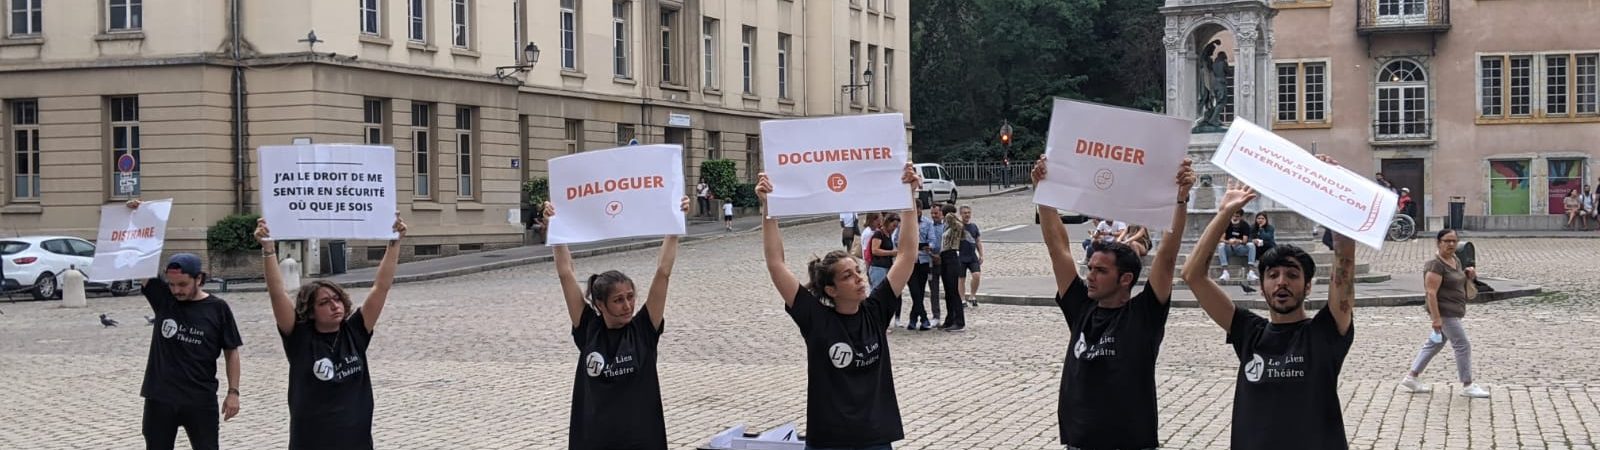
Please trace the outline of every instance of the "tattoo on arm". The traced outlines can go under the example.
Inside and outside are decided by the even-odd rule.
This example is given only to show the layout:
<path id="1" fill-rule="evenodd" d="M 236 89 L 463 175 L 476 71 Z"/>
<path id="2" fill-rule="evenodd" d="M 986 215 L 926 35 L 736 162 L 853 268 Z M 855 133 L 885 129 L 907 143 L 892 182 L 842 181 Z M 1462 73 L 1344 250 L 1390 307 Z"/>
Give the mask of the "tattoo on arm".
<path id="1" fill-rule="evenodd" d="M 1341 311 L 1349 311 L 1353 308 L 1354 291 L 1354 273 L 1351 269 L 1354 265 L 1354 258 L 1347 256 L 1340 256 L 1338 262 L 1335 267 L 1334 280 L 1331 281 L 1342 288 L 1339 298 L 1335 299 Z"/>

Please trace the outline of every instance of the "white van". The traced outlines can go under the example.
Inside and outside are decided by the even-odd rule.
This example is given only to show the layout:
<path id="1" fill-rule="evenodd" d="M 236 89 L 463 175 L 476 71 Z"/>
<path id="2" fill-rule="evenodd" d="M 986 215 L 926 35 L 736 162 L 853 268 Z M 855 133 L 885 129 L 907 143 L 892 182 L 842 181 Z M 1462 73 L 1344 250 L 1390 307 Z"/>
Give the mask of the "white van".
<path id="1" fill-rule="evenodd" d="M 915 169 L 923 179 L 919 192 L 919 196 L 923 195 L 922 192 L 931 191 L 934 201 L 947 201 L 954 204 L 958 198 L 957 186 L 953 179 L 941 165 L 934 163 L 913 164 Z"/>

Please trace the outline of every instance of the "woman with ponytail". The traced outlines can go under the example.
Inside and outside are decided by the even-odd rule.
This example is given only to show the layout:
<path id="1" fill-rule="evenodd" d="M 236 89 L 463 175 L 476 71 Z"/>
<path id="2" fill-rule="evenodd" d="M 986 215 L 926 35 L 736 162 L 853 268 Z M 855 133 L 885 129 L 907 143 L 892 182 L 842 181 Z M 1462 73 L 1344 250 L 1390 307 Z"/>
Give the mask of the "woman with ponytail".
<path id="1" fill-rule="evenodd" d="M 635 285 L 629 277 L 615 270 L 592 275 L 580 286 L 569 249 L 564 245 L 554 246 L 555 263 L 571 320 L 573 338 L 580 353 L 574 381 L 568 448 L 575 450 L 602 449 L 666 449 L 667 444 L 657 369 L 657 343 L 662 331 L 669 282 L 679 241 L 677 235 L 663 238 L 658 264 L 642 311 L 636 311 Z M 547 201 L 543 207 L 547 220 L 557 220 L 553 206 Z M 689 200 L 686 195 L 680 202 L 680 210 L 688 212 Z"/>
<path id="2" fill-rule="evenodd" d="M 884 281 L 870 290 L 862 259 L 845 251 L 834 251 L 807 263 L 808 282 L 802 286 L 785 263 L 782 237 L 776 220 L 768 216 L 763 223 L 764 253 L 769 274 L 783 301 L 787 313 L 798 327 L 806 346 L 808 374 L 807 397 L 807 449 L 885 450 L 904 436 L 893 380 L 886 328 L 900 305 L 900 296 L 916 265 L 916 251 L 895 254 Z M 908 185 L 906 208 L 898 214 L 902 223 L 917 223 L 917 211 L 912 208 L 916 187 L 922 185 L 911 164 L 906 163 L 900 180 Z M 776 189 L 764 173 L 759 176 L 756 191 L 765 212 L 768 194 Z M 898 248 L 916 248 L 919 237 L 917 233 L 901 232 Z"/>

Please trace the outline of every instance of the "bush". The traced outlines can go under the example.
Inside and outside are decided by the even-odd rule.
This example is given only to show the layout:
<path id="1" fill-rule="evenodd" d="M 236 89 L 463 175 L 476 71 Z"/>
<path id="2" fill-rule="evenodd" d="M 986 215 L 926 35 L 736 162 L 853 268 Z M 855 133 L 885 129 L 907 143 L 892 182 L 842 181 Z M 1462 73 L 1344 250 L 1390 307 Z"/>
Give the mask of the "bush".
<path id="1" fill-rule="evenodd" d="M 734 161 L 726 159 L 706 160 L 701 165 L 701 176 L 711 189 L 712 195 L 719 199 L 736 199 L 739 188 L 736 172 L 736 165 Z"/>
<path id="2" fill-rule="evenodd" d="M 731 197 L 733 202 L 736 207 L 760 207 L 759 199 L 755 192 L 755 183 L 745 183 L 743 184 L 737 184 Z"/>
<path id="3" fill-rule="evenodd" d="M 536 214 L 542 213 L 542 204 L 548 200 L 549 188 L 548 178 L 544 177 L 538 177 L 525 182 L 522 187 L 524 198 L 528 205 L 534 209 Z"/>
<path id="4" fill-rule="evenodd" d="M 253 214 L 247 215 L 231 215 L 224 218 L 208 229 L 207 234 L 207 248 L 210 253 L 219 255 L 234 256 L 245 254 L 262 249 L 253 235 L 259 215 Z"/>

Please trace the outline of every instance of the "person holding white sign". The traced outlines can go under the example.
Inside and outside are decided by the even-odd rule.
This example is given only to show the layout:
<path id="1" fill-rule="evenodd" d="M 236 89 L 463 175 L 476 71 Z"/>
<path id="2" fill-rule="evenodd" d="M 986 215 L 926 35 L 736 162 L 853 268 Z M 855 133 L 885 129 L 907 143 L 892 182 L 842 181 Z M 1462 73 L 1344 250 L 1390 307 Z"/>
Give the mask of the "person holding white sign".
<path id="1" fill-rule="evenodd" d="M 396 236 L 388 244 L 371 289 L 360 307 L 353 307 L 350 295 L 339 284 L 325 280 L 310 281 L 300 287 L 292 300 L 285 286 L 267 220 L 260 217 L 253 235 L 262 246 L 264 275 L 276 325 L 289 365 L 288 398 L 290 416 L 289 447 L 293 449 L 327 448 L 370 449 L 374 447 L 372 430 L 374 402 L 367 350 L 394 279 L 399 256 L 399 242 L 408 229 L 397 213 L 392 228 Z"/>
<path id="2" fill-rule="evenodd" d="M 1088 248 L 1088 272 L 1081 277 L 1071 250 L 1074 244 L 1061 220 L 1041 220 L 1041 231 L 1050 256 L 1057 288 L 1055 296 L 1071 334 L 1062 375 L 1058 411 L 1061 441 L 1070 449 L 1142 449 L 1159 447 L 1155 367 L 1169 313 L 1175 265 L 1187 216 L 1186 202 L 1196 178 L 1188 160 L 1183 161 L 1174 179 L 1176 190 L 1171 223 L 1151 265 L 1151 273 L 1139 295 L 1131 293 L 1143 267 L 1136 249 L 1121 241 L 1096 241 Z M 1048 176 L 1046 158 L 1041 157 L 1034 167 L 1031 178 L 1036 186 Z M 1039 217 L 1060 217 L 1056 208 L 1039 203 Z"/>
<path id="3" fill-rule="evenodd" d="M 1236 305 L 1207 273 L 1213 252 L 1232 216 L 1257 196 L 1253 188 L 1232 181 L 1226 194 L 1220 199 L 1217 215 L 1210 223 L 1183 267 L 1183 277 L 1206 314 L 1225 330 L 1239 360 L 1233 410 L 1231 448 L 1237 450 L 1268 449 L 1348 449 L 1337 386 L 1339 374 L 1354 337 L 1353 315 L 1354 295 L 1355 241 L 1343 235 L 1334 238 L 1336 262 L 1330 285 L 1327 306 L 1308 320 L 1303 302 L 1314 285 L 1316 266 L 1310 255 L 1295 246 L 1282 243 L 1262 256 L 1256 265 L 1261 275 L 1259 287 L 1271 313 L 1267 319 Z M 1324 162 L 1337 164 L 1323 154 Z"/>
<path id="4" fill-rule="evenodd" d="M 777 220 L 767 213 L 769 193 L 793 187 L 775 186 L 764 172 L 758 176 L 757 193 L 763 207 L 763 242 L 767 269 L 788 313 L 799 329 L 806 345 L 808 450 L 834 449 L 889 450 L 892 443 L 905 438 L 894 382 L 886 327 L 899 306 L 901 292 L 911 278 L 916 262 L 916 252 L 906 251 L 895 254 L 885 282 L 870 290 L 861 260 L 844 251 L 835 251 L 807 262 L 808 282 L 803 286 L 786 266 L 782 239 Z M 908 161 L 901 175 L 909 200 L 922 183 Z M 918 234 L 907 232 L 899 234 L 899 248 L 917 248 Z M 910 223 L 916 220 L 916 210 L 908 208 L 899 212 L 899 220 Z"/>
<path id="5" fill-rule="evenodd" d="M 145 398 L 142 431 L 148 449 L 173 449 L 178 428 L 185 430 L 193 449 L 218 449 L 219 445 L 217 358 L 221 355 L 226 363 L 227 393 L 220 407 L 222 420 L 230 420 L 238 414 L 240 407 L 240 355 L 238 349 L 242 344 L 236 321 L 227 302 L 204 291 L 203 286 L 208 277 L 198 256 L 190 253 L 179 253 L 170 257 L 161 278 L 151 278 L 144 282 L 142 291 L 154 314 L 150 349 L 140 395 Z M 136 199 L 126 202 L 129 208 L 138 210 L 142 201 Z"/>
<path id="6" fill-rule="evenodd" d="M 635 282 L 621 272 L 613 270 L 589 276 L 585 286 L 580 286 L 570 251 L 566 245 L 554 245 L 554 259 L 572 326 L 571 332 L 580 355 L 575 374 L 568 438 L 569 449 L 667 449 L 667 443 L 657 367 L 657 348 L 663 328 L 669 283 L 679 242 L 679 236 L 669 235 L 663 238 L 657 267 L 642 311 L 636 310 Z M 551 223 L 560 220 L 553 205 L 547 201 L 543 206 L 545 215 Z M 685 195 L 680 202 L 679 209 L 687 214 L 690 203 Z"/>

